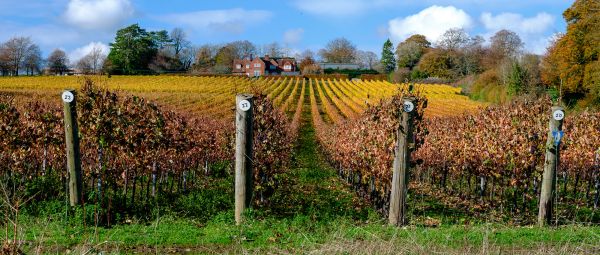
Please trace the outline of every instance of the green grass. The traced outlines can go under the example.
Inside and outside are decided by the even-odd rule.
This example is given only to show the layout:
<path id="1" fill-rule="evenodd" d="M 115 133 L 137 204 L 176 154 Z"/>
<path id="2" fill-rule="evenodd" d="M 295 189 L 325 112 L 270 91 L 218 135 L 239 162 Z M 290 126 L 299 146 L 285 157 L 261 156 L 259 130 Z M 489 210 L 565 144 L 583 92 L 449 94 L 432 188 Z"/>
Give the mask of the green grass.
<path id="1" fill-rule="evenodd" d="M 48 223 L 39 218 L 22 223 L 29 228 L 26 239 L 31 241 L 25 250 L 30 252 L 41 246 L 43 252 L 62 253 L 68 250 L 79 251 L 106 251 L 119 252 L 153 250 L 164 252 L 171 248 L 181 251 L 188 249 L 197 253 L 239 253 L 243 252 L 260 253 L 271 251 L 297 253 L 313 251 L 320 253 L 335 253 L 343 251 L 357 251 L 379 253 L 392 253 L 391 247 L 411 253 L 427 253 L 435 251 L 454 253 L 472 252 L 487 249 L 491 251 L 526 251 L 530 252 L 547 251 L 554 253 L 569 252 L 591 254 L 600 252 L 600 231 L 599 227 L 569 226 L 558 228 L 548 228 L 508 227 L 496 225 L 484 225 L 468 226 L 450 225 L 437 228 L 415 227 L 398 228 L 389 226 L 375 217 L 366 221 L 358 221 L 343 217 L 326 221 L 314 220 L 305 214 L 283 219 L 269 218 L 258 220 L 249 215 L 250 219 L 242 227 L 235 226 L 231 211 L 219 215 L 206 224 L 202 224 L 191 219 L 176 219 L 168 217 L 161 218 L 149 224 L 140 224 L 120 225 L 110 229 L 100 228 L 90 228 L 84 229 L 80 226 L 67 226 L 58 222 Z"/>
<path id="2" fill-rule="evenodd" d="M 21 240 L 26 240 L 20 248 L 28 254 L 35 253 L 63 254 L 68 253 L 191 253 L 195 254 L 248 253 L 263 254 L 267 253 L 356 254 L 366 253 L 377 254 L 429 254 L 434 253 L 455 254 L 492 253 L 589 254 L 600 253 L 600 227 L 572 225 L 554 228 L 520 227 L 481 223 L 475 225 L 442 223 L 437 227 L 425 227 L 418 224 L 402 228 L 388 226 L 383 218 L 372 210 L 370 206 L 352 192 L 350 187 L 337 177 L 335 170 L 325 162 L 318 150 L 311 121 L 309 109 L 304 109 L 303 122 L 292 168 L 282 179 L 282 185 L 275 193 L 268 207 L 247 211 L 246 222 L 241 226 L 234 225 L 231 178 L 207 181 L 206 189 L 218 187 L 217 192 L 206 191 L 185 197 L 173 202 L 181 210 L 147 208 L 155 212 L 151 220 L 134 220 L 110 228 L 85 226 L 76 221 L 67 221 L 64 216 L 49 212 L 21 217 Z"/>

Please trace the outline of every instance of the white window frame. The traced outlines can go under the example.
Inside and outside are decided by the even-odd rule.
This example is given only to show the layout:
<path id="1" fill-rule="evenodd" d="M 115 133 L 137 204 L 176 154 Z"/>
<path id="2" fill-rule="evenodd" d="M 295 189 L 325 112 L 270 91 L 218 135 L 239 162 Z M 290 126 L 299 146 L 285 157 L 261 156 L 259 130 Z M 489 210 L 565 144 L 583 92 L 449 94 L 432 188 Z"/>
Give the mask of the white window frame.
<path id="1" fill-rule="evenodd" d="M 254 75 L 255 77 L 260 76 L 260 71 L 259 70 L 255 70 L 254 73 Z"/>
<path id="2" fill-rule="evenodd" d="M 241 64 L 237 64 L 236 67 L 236 69 L 241 69 L 242 65 Z"/>
<path id="3" fill-rule="evenodd" d="M 246 64 L 246 69 L 249 69 L 250 67 L 250 65 L 248 64 Z"/>
<path id="4" fill-rule="evenodd" d="M 291 70 L 292 69 L 292 65 L 291 64 L 287 64 L 285 65 L 284 66 L 284 70 Z"/>
<path id="5" fill-rule="evenodd" d="M 259 63 L 254 63 L 254 67 L 256 68 L 260 68 L 261 66 L 261 64 Z"/>

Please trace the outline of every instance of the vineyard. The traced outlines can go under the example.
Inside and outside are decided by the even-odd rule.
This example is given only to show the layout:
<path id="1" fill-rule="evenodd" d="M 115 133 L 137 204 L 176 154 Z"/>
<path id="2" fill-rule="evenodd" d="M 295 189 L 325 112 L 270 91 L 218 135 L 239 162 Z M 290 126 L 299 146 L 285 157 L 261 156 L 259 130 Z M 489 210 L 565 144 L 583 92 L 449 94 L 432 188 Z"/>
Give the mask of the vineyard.
<path id="1" fill-rule="evenodd" d="M 392 163 L 403 96 L 416 97 L 415 136 L 411 138 L 412 165 L 409 189 L 412 203 L 434 200 L 448 212 L 457 211 L 475 218 L 519 224 L 534 223 L 543 170 L 550 100 L 517 101 L 511 105 L 491 106 L 470 100 L 460 89 L 447 85 L 411 84 L 393 84 L 388 82 L 290 77 L 270 77 L 254 79 L 230 77 L 138 76 L 115 76 L 110 77 L 25 77 L 0 79 L 0 175 L 12 185 L 26 185 L 28 193 L 41 201 L 64 196 L 66 186 L 64 129 L 59 95 L 63 88 L 75 88 L 79 93 L 77 98 L 86 201 L 99 207 L 103 222 L 110 225 L 115 217 L 152 203 L 157 197 L 178 195 L 199 187 L 202 178 L 231 176 L 235 135 L 233 120 L 236 94 L 246 92 L 255 93 L 254 128 L 254 166 L 255 206 L 268 208 L 271 204 L 270 198 L 286 183 L 280 179 L 294 161 L 294 147 L 304 115 L 309 115 L 323 156 L 356 192 L 384 215 L 388 213 Z M 564 131 L 566 136 L 562 145 L 557 202 L 559 222 L 600 222 L 600 217 L 595 211 L 600 201 L 600 113 L 584 111 L 566 115 Z M 432 207 L 411 208 L 415 216 L 426 215 Z"/>
<path id="2" fill-rule="evenodd" d="M 235 105 L 230 101 L 235 94 L 258 89 L 267 94 L 276 106 L 285 112 L 293 112 L 300 96 L 300 91 L 311 83 L 327 100 L 331 106 L 326 118 L 328 122 L 341 120 L 340 116 L 346 118 L 356 117 L 366 109 L 368 105 L 377 105 L 380 100 L 390 98 L 398 92 L 401 86 L 387 82 L 379 81 L 363 81 L 311 79 L 307 80 L 294 77 L 281 78 L 277 77 L 261 78 L 257 80 L 233 77 L 197 77 L 175 76 L 115 76 L 110 78 L 102 77 L 94 77 L 90 78 L 98 86 L 115 91 L 121 91 L 140 96 L 157 103 L 159 106 L 180 112 L 196 114 L 218 119 L 230 117 L 230 109 Z M 31 95 L 49 101 L 55 100 L 55 95 L 66 88 L 80 89 L 85 78 L 72 76 L 66 77 L 49 76 L 47 77 L 8 77 L 0 79 L 0 91 L 9 92 L 27 97 Z M 461 94 L 461 89 L 446 85 L 416 85 L 415 89 L 428 96 L 429 102 L 426 117 L 457 115 L 467 112 L 471 112 L 485 105 L 471 100 L 466 96 Z M 232 107 L 222 107 L 228 105 Z"/>

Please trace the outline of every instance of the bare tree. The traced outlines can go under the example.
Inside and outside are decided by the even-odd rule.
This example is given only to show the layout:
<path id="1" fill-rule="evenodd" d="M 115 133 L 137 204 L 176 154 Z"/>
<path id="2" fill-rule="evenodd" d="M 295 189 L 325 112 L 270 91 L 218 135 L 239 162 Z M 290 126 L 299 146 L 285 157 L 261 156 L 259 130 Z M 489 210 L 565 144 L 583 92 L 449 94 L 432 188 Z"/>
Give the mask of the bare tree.
<path id="1" fill-rule="evenodd" d="M 447 50 L 458 50 L 462 48 L 468 44 L 470 40 L 469 36 L 464 29 L 460 28 L 451 28 L 444 33 L 437 43 L 438 47 Z"/>
<path id="2" fill-rule="evenodd" d="M 327 62 L 338 63 L 352 63 L 356 61 L 357 55 L 357 50 L 355 45 L 346 38 L 338 38 L 329 42 L 326 46 L 326 48 L 319 51 L 321 58 Z"/>
<path id="3" fill-rule="evenodd" d="M 101 47 L 94 46 L 88 54 L 83 57 L 76 63 L 76 67 L 82 72 L 86 74 L 97 74 L 101 73 L 104 63 L 107 57 L 107 55 L 103 52 Z"/>
<path id="4" fill-rule="evenodd" d="M 107 56 L 102 50 L 103 49 L 97 46 L 94 46 L 91 51 L 91 52 L 86 55 L 89 56 L 92 69 L 94 73 L 99 73 L 102 67 L 105 60 L 106 60 Z"/>
<path id="5" fill-rule="evenodd" d="M 32 48 L 33 43 L 29 37 L 14 37 L 5 42 L 3 47 L 7 58 L 10 69 L 11 74 L 15 76 L 19 76 L 20 67 L 22 67 L 25 59 L 29 54 L 29 52 Z"/>
<path id="6" fill-rule="evenodd" d="M 249 57 L 256 54 L 257 53 L 257 49 L 255 45 L 249 41 L 245 40 L 241 41 L 236 41 L 226 44 L 233 49 L 236 56 L 236 58 L 240 59 L 242 58 Z"/>
<path id="7" fill-rule="evenodd" d="M 55 49 L 50 55 L 47 60 L 49 69 L 51 73 L 63 75 L 67 70 L 68 72 L 68 65 L 69 61 L 67 56 L 65 52 L 59 49 Z"/>
<path id="8" fill-rule="evenodd" d="M 374 69 L 376 64 L 379 62 L 379 58 L 378 58 L 377 54 L 371 51 L 363 51 L 359 50 L 358 52 L 357 50 L 357 62 L 361 67 L 362 68 L 370 69 Z"/>
<path id="9" fill-rule="evenodd" d="M 84 74 L 90 74 L 94 73 L 91 63 L 92 62 L 89 54 L 80 59 L 76 64 L 76 68 L 79 69 L 80 72 Z"/>
<path id="10" fill-rule="evenodd" d="M 40 48 L 36 44 L 32 44 L 29 49 L 28 48 L 27 54 L 23 62 L 23 65 L 27 74 L 29 75 L 33 75 L 36 73 L 41 73 L 41 68 L 43 60 L 42 55 Z"/>
<path id="11" fill-rule="evenodd" d="M 173 52 L 176 57 L 180 55 L 183 50 L 188 47 L 190 47 L 191 43 L 187 40 L 187 36 L 185 32 L 180 28 L 174 28 L 170 33 L 170 38 L 172 42 L 171 45 Z"/>
<path id="12" fill-rule="evenodd" d="M 284 51 L 280 44 L 276 42 L 274 42 L 263 46 L 262 50 L 263 51 L 258 53 L 261 55 L 268 55 L 271 57 L 281 57 L 284 55 Z"/>
<path id="13" fill-rule="evenodd" d="M 517 57 L 521 52 L 524 44 L 518 35 L 514 32 L 509 30 L 504 29 L 499 31 L 496 34 L 490 38 L 491 44 L 491 49 L 497 59 L 498 58 Z"/>
<path id="14" fill-rule="evenodd" d="M 179 57 L 182 67 L 183 70 L 189 70 L 194 62 L 196 58 L 197 49 L 192 46 L 190 46 L 183 49 Z"/>

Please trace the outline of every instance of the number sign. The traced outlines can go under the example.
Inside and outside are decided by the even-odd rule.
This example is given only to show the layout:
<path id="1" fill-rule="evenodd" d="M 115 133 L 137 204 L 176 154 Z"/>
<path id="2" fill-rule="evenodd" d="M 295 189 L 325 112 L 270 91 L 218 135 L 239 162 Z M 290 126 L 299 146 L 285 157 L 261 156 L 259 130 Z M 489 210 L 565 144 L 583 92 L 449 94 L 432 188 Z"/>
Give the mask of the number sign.
<path id="1" fill-rule="evenodd" d="M 557 110 L 553 112 L 553 118 L 556 120 L 560 120 L 564 119 L 565 115 L 564 111 L 560 110 Z"/>
<path id="2" fill-rule="evenodd" d="M 251 105 L 249 101 L 247 100 L 242 100 L 240 101 L 238 106 L 240 110 L 244 111 L 244 112 L 249 110 L 251 107 Z"/>
<path id="3" fill-rule="evenodd" d="M 63 102 L 67 103 L 71 103 L 74 99 L 74 96 L 72 92 L 68 91 L 65 91 L 63 92 L 61 97 L 62 97 Z"/>
<path id="4" fill-rule="evenodd" d="M 415 107 L 413 103 L 409 101 L 405 101 L 403 107 L 405 112 L 409 112 L 409 113 L 413 111 Z"/>

